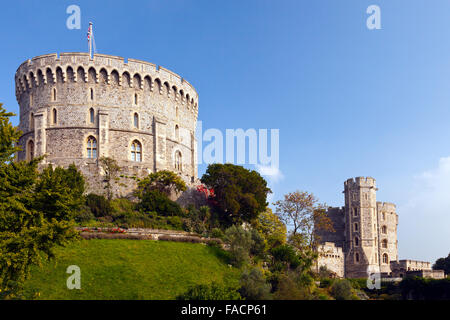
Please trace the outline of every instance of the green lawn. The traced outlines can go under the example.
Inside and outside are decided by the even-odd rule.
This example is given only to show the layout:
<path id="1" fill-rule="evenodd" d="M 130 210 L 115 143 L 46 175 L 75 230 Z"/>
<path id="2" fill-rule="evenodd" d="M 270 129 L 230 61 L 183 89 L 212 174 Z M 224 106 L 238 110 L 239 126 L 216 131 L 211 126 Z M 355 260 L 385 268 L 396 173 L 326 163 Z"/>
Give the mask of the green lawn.
<path id="1" fill-rule="evenodd" d="M 31 276 L 25 286 L 26 297 L 31 298 L 33 293 L 39 299 L 173 299 L 179 294 L 183 293 L 191 285 L 207 283 L 215 281 L 227 284 L 236 284 L 239 276 L 239 270 L 229 267 L 221 257 L 221 250 L 200 244 L 160 241 L 138 240 L 97 240 L 83 240 L 76 242 L 65 248 L 58 248 L 56 252 L 56 260 L 48 262 L 41 268 L 33 268 Z M 66 280 L 71 275 L 66 273 L 66 268 L 71 265 L 78 265 L 81 270 L 81 290 L 73 289 L 69 290 L 66 285 Z"/>

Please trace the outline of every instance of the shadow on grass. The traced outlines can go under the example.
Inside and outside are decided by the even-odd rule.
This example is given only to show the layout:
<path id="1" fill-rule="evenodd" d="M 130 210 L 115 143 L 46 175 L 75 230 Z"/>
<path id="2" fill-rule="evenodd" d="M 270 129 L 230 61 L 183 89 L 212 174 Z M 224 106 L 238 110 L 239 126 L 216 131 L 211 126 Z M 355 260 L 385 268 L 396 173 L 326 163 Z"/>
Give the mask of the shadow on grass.
<path id="1" fill-rule="evenodd" d="M 216 256 L 219 260 L 225 264 L 230 264 L 230 253 L 216 246 L 207 246 L 208 252 Z"/>

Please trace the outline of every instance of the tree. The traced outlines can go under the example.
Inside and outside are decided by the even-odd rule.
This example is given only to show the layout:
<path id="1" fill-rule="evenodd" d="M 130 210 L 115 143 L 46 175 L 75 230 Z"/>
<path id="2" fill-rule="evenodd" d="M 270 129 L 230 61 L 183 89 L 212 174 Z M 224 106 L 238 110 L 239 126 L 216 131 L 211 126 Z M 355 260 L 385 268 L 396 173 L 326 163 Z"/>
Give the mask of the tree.
<path id="1" fill-rule="evenodd" d="M 240 292 L 241 296 L 248 300 L 266 300 L 271 299 L 270 290 L 271 292 L 271 284 L 267 282 L 261 270 L 257 268 L 253 268 L 250 270 L 245 270 L 241 276 L 240 282 L 242 287 L 238 291 Z"/>
<path id="2" fill-rule="evenodd" d="M 450 274 L 450 252 L 446 258 L 438 258 L 433 266 L 433 270 L 444 270 L 445 274 L 448 275 Z"/>
<path id="3" fill-rule="evenodd" d="M 267 209 L 259 214 L 253 226 L 264 238 L 267 246 L 271 248 L 278 246 L 285 243 L 287 238 L 287 232 L 286 225 L 281 221 L 277 215 L 273 213 L 271 208 L 267 208 Z"/>
<path id="4" fill-rule="evenodd" d="M 104 171 L 105 175 L 105 177 L 103 181 L 105 185 L 104 189 L 106 190 L 108 200 L 111 200 L 113 197 L 112 182 L 115 182 L 119 180 L 118 175 L 121 169 L 117 163 L 117 161 L 109 157 L 100 157 L 99 161 L 101 166 Z"/>
<path id="5" fill-rule="evenodd" d="M 0 103 L 0 163 L 10 162 L 16 152 L 20 150 L 20 148 L 17 144 L 22 132 L 12 125 L 8 119 L 16 114 L 8 112 L 3 108 L 3 104 Z"/>
<path id="6" fill-rule="evenodd" d="M 75 233 L 70 222 L 63 220 L 57 220 L 52 214 L 48 215 L 35 202 L 39 194 L 36 190 L 36 186 L 39 181 L 38 164 L 41 158 L 37 158 L 27 162 L 11 162 L 14 153 L 18 151 L 17 142 L 21 132 L 10 124 L 9 119 L 13 114 L 5 111 L 0 104 L 0 298 L 18 298 L 23 281 L 28 277 L 30 265 L 39 264 L 44 257 L 51 258 L 53 254 L 53 248 L 57 245 L 63 245 L 75 237 Z"/>
<path id="7" fill-rule="evenodd" d="M 252 239 L 252 233 L 244 229 L 240 226 L 233 225 L 225 231 L 225 238 L 230 247 L 229 252 L 230 252 L 231 264 L 237 267 L 240 267 L 250 262 L 250 251 L 254 243 Z"/>
<path id="8" fill-rule="evenodd" d="M 210 164 L 207 169 L 206 173 L 202 176 L 201 181 L 215 192 L 215 199 L 216 203 L 214 207 L 219 213 L 222 221 L 225 225 L 236 224 L 246 222 L 251 222 L 257 218 L 258 214 L 266 210 L 268 204 L 266 200 L 268 193 L 272 191 L 267 187 L 267 183 L 258 172 L 245 169 L 244 167 L 231 164 Z"/>
<path id="9" fill-rule="evenodd" d="M 171 171 L 165 170 L 164 170 L 149 174 L 146 178 L 139 181 L 137 189 L 135 193 L 138 197 L 142 197 L 146 192 L 153 190 L 158 190 L 159 192 L 165 194 L 168 198 L 174 192 L 181 192 L 187 190 L 186 183 L 175 173 Z"/>
<path id="10" fill-rule="evenodd" d="M 280 200 L 274 203 L 276 207 L 276 215 L 287 225 L 292 227 L 289 238 L 291 243 L 295 245 L 298 249 L 306 249 L 313 250 L 317 244 L 319 239 L 316 231 L 321 230 L 332 230 L 332 223 L 325 211 L 325 205 L 318 203 L 318 199 L 314 195 L 307 192 L 295 191 L 284 196 L 284 200 Z"/>
<path id="11" fill-rule="evenodd" d="M 84 199 L 83 195 L 85 188 L 85 181 L 83 176 L 73 163 L 66 169 L 59 167 L 53 169 L 52 164 L 44 168 L 36 181 L 34 203 L 34 207 L 38 210 L 44 212 L 47 219 L 70 220 L 76 215 L 84 203 Z"/>

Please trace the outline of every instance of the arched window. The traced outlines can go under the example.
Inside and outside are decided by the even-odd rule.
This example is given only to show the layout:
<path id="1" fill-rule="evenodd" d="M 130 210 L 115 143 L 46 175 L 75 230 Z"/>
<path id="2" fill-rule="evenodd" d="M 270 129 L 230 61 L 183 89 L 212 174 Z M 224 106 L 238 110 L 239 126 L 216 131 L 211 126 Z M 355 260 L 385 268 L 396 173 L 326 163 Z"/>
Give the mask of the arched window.
<path id="1" fill-rule="evenodd" d="M 358 228 L 359 230 L 358 223 L 354 223 L 354 231 L 357 232 L 359 231 Z"/>
<path id="2" fill-rule="evenodd" d="M 52 111 L 52 123 L 55 124 L 57 123 L 57 110 L 54 108 Z"/>
<path id="3" fill-rule="evenodd" d="M 90 118 L 90 122 L 92 125 L 95 121 L 95 112 L 93 108 L 90 108 L 89 114 Z"/>
<path id="4" fill-rule="evenodd" d="M 131 157 L 132 161 L 141 162 L 142 160 L 142 147 L 140 142 L 136 140 L 134 140 L 131 145 Z"/>
<path id="5" fill-rule="evenodd" d="M 354 242 L 356 247 L 359 246 L 359 238 L 357 237 L 356 236 Z"/>
<path id="6" fill-rule="evenodd" d="M 96 139 L 92 136 L 89 136 L 87 142 L 87 157 L 91 159 L 93 159 L 97 158 L 97 143 Z"/>
<path id="7" fill-rule="evenodd" d="M 360 261 L 359 254 L 360 253 L 355 253 L 355 262 L 359 262 Z"/>
<path id="8" fill-rule="evenodd" d="M 134 96 L 134 104 L 137 105 L 138 103 L 138 96 L 136 93 Z"/>
<path id="9" fill-rule="evenodd" d="M 34 158 L 34 144 L 33 140 L 29 140 L 28 144 L 27 145 L 27 160 L 30 161 Z"/>
<path id="10" fill-rule="evenodd" d="M 388 243 L 387 239 L 383 239 L 382 242 L 382 248 L 387 248 L 388 247 Z"/>
<path id="11" fill-rule="evenodd" d="M 53 101 L 55 101 L 57 100 L 57 93 L 56 88 L 53 88 L 53 97 L 52 95 Z"/>
<path id="12" fill-rule="evenodd" d="M 179 126 L 177 125 L 175 125 L 175 140 L 179 141 Z"/>
<path id="13" fill-rule="evenodd" d="M 358 211 L 357 208 L 353 208 L 353 215 L 356 216 L 358 215 Z"/>
<path id="14" fill-rule="evenodd" d="M 94 100 L 94 91 L 91 87 L 90 92 L 90 99 L 93 100 Z"/>
<path id="15" fill-rule="evenodd" d="M 32 130 L 34 129 L 34 114 L 32 113 L 30 113 L 30 118 L 29 129 Z"/>
<path id="16" fill-rule="evenodd" d="M 382 257 L 383 258 L 383 262 L 384 264 L 388 264 L 389 263 L 389 259 L 387 254 L 385 252 Z"/>
<path id="17" fill-rule="evenodd" d="M 382 232 L 383 234 L 387 234 L 387 226 L 382 226 Z"/>
<path id="18" fill-rule="evenodd" d="M 177 106 L 176 109 L 176 117 L 179 117 L 179 110 Z"/>
<path id="19" fill-rule="evenodd" d="M 134 127 L 137 128 L 139 128 L 139 117 L 138 113 L 134 113 L 133 119 L 134 123 Z"/>
<path id="20" fill-rule="evenodd" d="M 174 165 L 176 170 L 178 171 L 182 171 L 182 155 L 180 151 L 177 151 L 175 154 L 175 165 Z"/>

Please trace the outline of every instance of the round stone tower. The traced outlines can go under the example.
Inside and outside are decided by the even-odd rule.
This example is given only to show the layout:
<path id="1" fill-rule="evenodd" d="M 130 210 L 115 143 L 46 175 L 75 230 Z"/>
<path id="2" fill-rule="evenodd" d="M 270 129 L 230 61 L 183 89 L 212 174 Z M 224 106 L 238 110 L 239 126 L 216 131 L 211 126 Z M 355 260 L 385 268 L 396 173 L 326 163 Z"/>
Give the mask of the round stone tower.
<path id="1" fill-rule="evenodd" d="M 38 156 L 47 155 L 43 163 L 66 167 L 73 163 L 82 171 L 88 183 L 88 192 L 102 193 L 102 180 L 103 171 L 99 163 L 99 157 L 110 157 L 117 161 L 121 169 L 121 181 L 117 185 L 116 195 L 128 195 L 136 185 L 135 178 L 144 176 L 159 170 L 171 170 L 177 173 L 190 185 L 197 181 L 197 155 L 195 133 L 198 110 L 198 95 L 193 86 L 177 74 L 151 63 L 130 59 L 126 61 L 120 57 L 96 54 L 91 58 L 88 53 L 61 53 L 38 56 L 21 64 L 15 75 L 16 89 L 16 97 L 20 107 L 20 128 L 23 133 L 19 141 L 22 149 L 17 156 L 18 161 L 32 158 Z"/>

